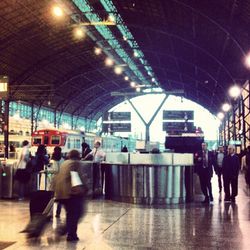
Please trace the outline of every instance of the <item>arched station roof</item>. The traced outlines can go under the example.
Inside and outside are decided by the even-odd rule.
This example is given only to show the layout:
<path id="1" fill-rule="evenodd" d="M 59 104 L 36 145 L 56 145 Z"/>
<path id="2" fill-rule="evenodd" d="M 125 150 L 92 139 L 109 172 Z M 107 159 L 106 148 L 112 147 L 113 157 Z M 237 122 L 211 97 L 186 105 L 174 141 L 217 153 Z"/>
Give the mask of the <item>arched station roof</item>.
<path id="1" fill-rule="evenodd" d="M 0 75 L 8 75 L 10 83 L 10 100 L 19 100 L 44 106 L 89 118 L 98 119 L 108 109 L 124 100 L 124 95 L 111 95 L 111 92 L 135 93 L 135 89 L 130 87 L 129 82 L 124 80 L 125 75 L 142 86 L 151 87 L 158 86 L 167 91 L 184 90 L 184 96 L 200 104 L 215 114 L 219 111 L 222 103 L 228 99 L 227 89 L 234 83 L 242 85 L 249 77 L 249 71 L 244 64 L 244 59 L 250 49 L 250 0 L 244 0 L 132 0 L 24 0 L 0 0 Z M 114 73 L 114 67 L 105 66 L 104 61 L 107 56 L 113 59 L 123 70 L 122 76 Z M 117 25 L 107 26 L 97 24 L 85 26 L 85 24 L 107 19 L 109 15 L 114 15 Z M 84 39 L 76 39 L 73 35 L 73 31 L 78 24 L 84 25 L 86 35 Z M 62 8 L 65 14 L 60 20 L 52 15 L 51 9 L 55 3 Z M 94 53 L 95 47 L 101 47 L 104 52 L 98 56 Z M 137 56 L 133 56 L 136 50 Z"/>

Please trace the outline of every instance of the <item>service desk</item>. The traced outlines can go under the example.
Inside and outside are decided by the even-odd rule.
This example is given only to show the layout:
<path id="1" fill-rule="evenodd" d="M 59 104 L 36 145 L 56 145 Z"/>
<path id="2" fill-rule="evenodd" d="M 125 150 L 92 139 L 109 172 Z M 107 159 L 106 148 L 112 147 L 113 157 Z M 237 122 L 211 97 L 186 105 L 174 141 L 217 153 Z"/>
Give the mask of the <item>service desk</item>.
<path id="1" fill-rule="evenodd" d="M 126 157 L 124 154 L 122 158 L 122 163 L 115 163 L 113 157 L 111 162 L 102 163 L 105 168 L 105 198 L 117 201 L 139 204 L 175 204 L 193 201 L 193 154 L 163 153 L 161 154 L 127 154 L 127 158 L 128 162 L 126 163 Z"/>

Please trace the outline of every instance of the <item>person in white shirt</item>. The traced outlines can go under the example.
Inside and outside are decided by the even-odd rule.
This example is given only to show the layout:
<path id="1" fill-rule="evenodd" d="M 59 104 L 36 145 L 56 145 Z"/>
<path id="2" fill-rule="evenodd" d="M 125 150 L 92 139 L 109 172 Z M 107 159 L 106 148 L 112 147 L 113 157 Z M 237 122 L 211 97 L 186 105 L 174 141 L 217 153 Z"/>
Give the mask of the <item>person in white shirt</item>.
<path id="1" fill-rule="evenodd" d="M 223 146 L 219 146 L 218 151 L 215 156 L 214 165 L 215 172 L 218 177 L 218 181 L 219 191 L 221 194 L 222 188 L 222 166 L 223 160 L 225 155 Z"/>
<path id="2" fill-rule="evenodd" d="M 97 141 L 94 143 L 94 147 L 93 149 L 90 153 L 85 156 L 84 160 L 88 158 L 91 154 L 93 157 L 93 184 L 92 188 L 93 192 L 93 196 L 95 196 L 95 192 L 98 191 L 100 182 L 100 163 L 105 160 L 106 155 L 104 151 L 100 148 L 101 146 L 101 142 Z M 102 169 L 102 185 L 103 183 L 104 173 L 104 169 Z"/>
<path id="3" fill-rule="evenodd" d="M 16 178 L 19 182 L 19 188 L 18 190 L 19 200 L 23 200 L 24 199 L 25 189 L 28 182 L 30 178 L 30 174 L 28 173 L 26 168 L 27 166 L 27 164 L 30 158 L 30 153 L 29 149 L 30 145 L 28 141 L 26 139 L 24 142 L 23 140 L 22 146 L 23 146 L 21 154 L 17 165 Z"/>

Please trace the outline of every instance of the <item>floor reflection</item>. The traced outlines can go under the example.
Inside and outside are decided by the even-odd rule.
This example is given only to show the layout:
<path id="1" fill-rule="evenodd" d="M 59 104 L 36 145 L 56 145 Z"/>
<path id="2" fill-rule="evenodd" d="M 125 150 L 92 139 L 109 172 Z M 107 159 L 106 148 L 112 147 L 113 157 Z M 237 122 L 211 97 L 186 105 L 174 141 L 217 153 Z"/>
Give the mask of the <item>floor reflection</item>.
<path id="1" fill-rule="evenodd" d="M 245 185 L 244 180 L 241 175 L 239 182 L 239 195 L 235 204 L 229 203 L 224 203 L 224 194 L 218 192 L 217 185 L 217 179 L 214 178 L 213 188 L 214 196 L 214 202 L 210 204 L 206 205 L 201 204 L 199 199 L 192 203 L 179 205 L 160 207 L 148 207 L 108 201 L 102 200 L 91 200 L 89 201 L 86 215 L 79 225 L 78 232 L 81 241 L 74 243 L 67 243 L 64 237 L 59 237 L 55 234 L 55 230 L 60 224 L 64 223 L 65 215 L 63 211 L 60 219 L 53 218 L 53 220 L 39 240 L 27 240 L 23 235 L 19 233 L 25 226 L 29 219 L 29 211 L 28 202 L 19 202 L 0 200 L 0 207 L 1 211 L 0 216 L 1 221 L 0 228 L 0 241 L 18 241 L 7 250 L 16 249 L 72 249 L 76 250 L 81 249 L 157 249 L 223 249 L 229 250 L 231 249 L 242 250 L 249 249 L 250 243 L 249 237 L 250 233 L 250 201 L 244 190 Z"/>

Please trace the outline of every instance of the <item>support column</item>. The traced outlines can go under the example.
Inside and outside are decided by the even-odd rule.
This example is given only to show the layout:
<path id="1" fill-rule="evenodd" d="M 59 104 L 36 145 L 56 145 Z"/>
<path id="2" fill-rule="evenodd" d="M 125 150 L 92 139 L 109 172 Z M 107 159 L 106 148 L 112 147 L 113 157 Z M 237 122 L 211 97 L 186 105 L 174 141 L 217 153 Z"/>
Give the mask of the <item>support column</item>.
<path id="1" fill-rule="evenodd" d="M 165 95 L 165 96 L 161 103 L 154 113 L 149 122 L 147 124 L 146 122 L 143 118 L 139 112 L 133 104 L 130 99 L 127 99 L 130 104 L 134 110 L 140 118 L 144 124 L 145 126 L 145 139 L 146 143 L 150 141 L 150 127 L 156 116 L 164 104 L 166 100 L 168 97 L 168 95 Z"/>
<path id="2" fill-rule="evenodd" d="M 32 102 L 31 109 L 31 135 L 34 131 L 34 105 Z"/>
<path id="3" fill-rule="evenodd" d="M 240 99 L 242 110 L 242 128 L 243 144 L 243 148 L 246 149 L 246 131 L 245 116 L 245 106 L 243 97 L 241 94 Z"/>
<path id="4" fill-rule="evenodd" d="M 227 124 L 228 132 L 227 145 L 228 145 L 231 138 L 230 133 L 230 116 L 228 111 L 227 116 Z"/>
<path id="5" fill-rule="evenodd" d="M 223 135 L 224 133 L 223 138 L 223 146 L 226 146 L 226 122 L 224 118 L 223 123 Z"/>
<path id="6" fill-rule="evenodd" d="M 57 128 L 57 113 L 55 108 L 54 113 L 54 128 Z"/>
<path id="7" fill-rule="evenodd" d="M 232 114 L 232 119 L 233 133 L 232 139 L 235 140 L 236 140 L 236 130 L 235 117 L 235 113 L 237 108 L 233 103 Z"/>
<path id="8" fill-rule="evenodd" d="M 8 158 L 9 144 L 9 100 L 7 99 L 4 103 L 4 132 L 3 130 L 4 134 L 4 138 L 5 152 L 5 157 Z"/>

